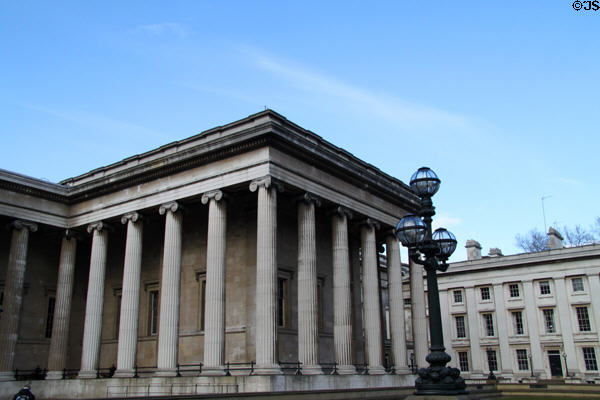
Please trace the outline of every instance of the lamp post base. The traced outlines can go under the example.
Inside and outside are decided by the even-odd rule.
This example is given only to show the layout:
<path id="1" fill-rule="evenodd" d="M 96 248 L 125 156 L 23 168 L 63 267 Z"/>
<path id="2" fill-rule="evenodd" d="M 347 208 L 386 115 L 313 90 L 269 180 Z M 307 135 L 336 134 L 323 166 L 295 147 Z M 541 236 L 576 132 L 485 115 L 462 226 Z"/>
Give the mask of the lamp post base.
<path id="1" fill-rule="evenodd" d="M 421 368 L 418 372 L 419 377 L 415 381 L 416 390 L 415 395 L 458 395 L 467 394 L 465 381 L 460 375 L 460 369 L 445 366 L 451 359 L 449 355 L 442 350 L 436 349 L 429 354 L 426 359 L 431 365 L 427 368 Z"/>

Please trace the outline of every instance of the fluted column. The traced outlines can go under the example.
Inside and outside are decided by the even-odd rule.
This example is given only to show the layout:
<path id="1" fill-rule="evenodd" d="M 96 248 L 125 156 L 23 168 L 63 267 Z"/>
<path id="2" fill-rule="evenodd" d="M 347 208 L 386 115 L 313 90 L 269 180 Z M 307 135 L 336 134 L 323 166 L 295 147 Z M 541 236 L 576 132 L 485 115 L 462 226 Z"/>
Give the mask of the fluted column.
<path id="1" fill-rule="evenodd" d="M 426 306 L 423 273 L 423 268 L 419 265 L 409 260 L 410 291 L 411 295 L 411 312 L 413 336 L 413 344 L 416 366 L 419 368 L 425 368 L 429 365 L 426 360 L 428 353 L 428 336 L 427 323 Z"/>
<path id="2" fill-rule="evenodd" d="M 306 193 L 302 197 L 298 204 L 298 352 L 303 374 L 322 374 L 318 359 L 319 350 L 318 313 L 317 284 L 315 205 L 320 205 L 320 201 L 313 195 Z"/>
<path id="3" fill-rule="evenodd" d="M 138 333 L 139 306 L 142 253 L 143 223 L 140 216 L 137 212 L 132 212 L 124 215 L 121 219 L 121 223 L 127 224 L 127 230 L 123 277 L 120 316 L 117 364 L 116 377 L 133 377 L 136 360 Z"/>
<path id="4" fill-rule="evenodd" d="M 81 367 L 78 378 L 96 378 L 99 357 L 103 309 L 106 261 L 108 236 L 106 225 L 102 222 L 97 222 L 87 226 L 88 233 L 93 233 L 86 305 L 82 351 Z"/>
<path id="5" fill-rule="evenodd" d="M 382 362 L 381 312 L 379 290 L 380 286 L 378 268 L 378 257 L 375 231 L 378 226 L 374 221 L 368 219 L 361 227 L 361 241 L 362 255 L 363 277 L 363 312 L 365 324 L 365 328 L 367 359 L 370 374 L 381 374 L 385 373 Z"/>
<path id="6" fill-rule="evenodd" d="M 393 357 L 396 372 L 403 373 L 408 373 L 407 353 L 406 344 L 404 313 L 404 306 L 400 250 L 398 240 L 393 232 L 388 232 L 386 239 L 387 267 L 388 267 L 388 288 L 390 315 L 390 322 Z"/>
<path id="7" fill-rule="evenodd" d="M 162 216 L 166 214 L 162 272 L 160 299 L 160 316 L 159 320 L 157 369 L 155 376 L 175 376 L 178 356 L 178 335 L 181 267 L 182 219 L 180 207 L 176 201 L 160 205 L 159 212 Z"/>
<path id="8" fill-rule="evenodd" d="M 352 362 L 352 337 L 353 331 L 351 305 L 352 307 L 351 290 L 351 278 L 349 249 L 348 226 L 348 220 L 352 215 L 349 209 L 342 207 L 338 207 L 332 217 L 332 234 L 333 278 L 334 322 L 334 334 L 335 362 L 339 365 L 337 366 L 339 374 L 351 374 L 357 372 Z"/>
<path id="9" fill-rule="evenodd" d="M 17 344 L 20 315 L 23 297 L 23 291 L 26 268 L 29 233 L 37 231 L 37 225 L 34 223 L 19 220 L 12 222 L 12 237 L 8 263 L 6 273 L 4 293 L 4 308 L 0 325 L 0 381 L 5 380 L 14 380 L 14 375 L 13 368 L 16 344 Z"/>
<path id="10" fill-rule="evenodd" d="M 66 366 L 68 348 L 69 328 L 74 279 L 77 239 L 67 230 L 62 238 L 60 256 L 54 313 L 52 327 L 52 333 L 48 359 L 48 372 L 45 379 L 62 379 L 63 375 L 63 370 Z"/>
<path id="11" fill-rule="evenodd" d="M 201 199 L 203 204 L 209 204 L 208 221 L 206 275 L 206 291 L 204 351 L 203 373 L 209 375 L 224 375 L 225 333 L 225 290 L 226 268 L 226 236 L 227 214 L 226 203 L 222 191 L 216 190 L 204 194 Z"/>
<path id="12" fill-rule="evenodd" d="M 277 362 L 277 322 L 276 318 L 277 308 L 277 195 L 278 185 L 268 176 L 254 181 L 249 185 L 252 192 L 258 191 L 257 220 L 257 241 L 256 282 L 256 357 L 257 367 L 254 373 L 261 374 L 277 374 L 282 372 Z"/>

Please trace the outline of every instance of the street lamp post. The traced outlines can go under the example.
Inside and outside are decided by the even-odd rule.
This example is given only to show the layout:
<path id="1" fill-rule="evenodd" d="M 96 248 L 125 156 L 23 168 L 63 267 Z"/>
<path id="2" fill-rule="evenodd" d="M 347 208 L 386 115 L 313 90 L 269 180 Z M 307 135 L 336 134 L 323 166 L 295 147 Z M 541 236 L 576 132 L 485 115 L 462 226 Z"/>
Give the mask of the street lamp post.
<path id="1" fill-rule="evenodd" d="M 528 355 L 530 365 L 531 377 L 534 378 L 533 366 L 532 359 L 532 355 L 530 352 Z"/>
<path id="2" fill-rule="evenodd" d="M 447 395 L 466 394 L 466 386 L 459 369 L 445 366 L 452 359 L 445 351 L 443 336 L 437 278 L 437 271 L 446 271 L 448 267 L 447 260 L 456 248 L 457 242 L 453 234 L 442 227 L 432 232 L 432 217 L 436 214 L 431 198 L 438 190 L 441 181 L 433 171 L 426 167 L 422 167 L 412 175 L 410 183 L 411 190 L 420 198 L 420 207 L 416 215 L 406 215 L 397 223 L 396 234 L 401 243 L 409 249 L 409 256 L 413 262 L 423 266 L 427 273 L 430 337 L 431 341 L 430 354 L 425 358 L 430 367 L 419 369 L 416 381 L 416 395 Z"/>
<path id="3" fill-rule="evenodd" d="M 568 368 L 567 363 L 567 353 L 565 352 L 563 352 L 562 355 L 564 359 L 565 369 L 566 374 L 565 377 L 568 378 L 569 376 Z"/>

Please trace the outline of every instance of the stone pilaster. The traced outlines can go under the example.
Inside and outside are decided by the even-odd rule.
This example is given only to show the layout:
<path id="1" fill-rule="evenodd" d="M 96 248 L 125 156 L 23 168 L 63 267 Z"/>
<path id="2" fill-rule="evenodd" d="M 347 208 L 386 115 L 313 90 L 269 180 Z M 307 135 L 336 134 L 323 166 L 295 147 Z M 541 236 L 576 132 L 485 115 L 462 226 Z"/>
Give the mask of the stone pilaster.
<path id="1" fill-rule="evenodd" d="M 318 362 L 319 347 L 318 316 L 319 318 L 317 291 L 316 235 L 315 214 L 315 205 L 320 205 L 320 201 L 315 197 L 306 193 L 298 203 L 298 350 L 299 360 L 302 364 L 302 374 L 321 374 L 322 370 Z"/>
<path id="2" fill-rule="evenodd" d="M 143 223 L 140 216 L 137 212 L 133 212 L 124 215 L 121 219 L 121 223 L 127 224 L 127 230 L 122 289 L 118 346 L 117 367 L 115 374 L 116 377 L 133 377 L 136 360 L 137 348 L 141 268 L 142 256 Z"/>
<path id="3" fill-rule="evenodd" d="M 466 300 L 468 325 L 470 344 L 471 367 L 470 376 L 472 378 L 477 378 L 484 377 L 484 360 L 482 348 L 480 344 L 480 340 L 482 323 L 480 319 L 481 317 L 476 306 L 477 302 L 477 298 L 474 286 L 472 286 L 465 288 L 465 294 Z"/>
<path id="4" fill-rule="evenodd" d="M 429 365 L 425 359 L 428 354 L 428 333 L 425 294 L 423 272 L 423 267 L 409 260 L 410 291 L 411 295 L 411 312 L 413 336 L 413 344 L 416 366 L 419 368 L 425 368 Z"/>
<path id="5" fill-rule="evenodd" d="M 66 366 L 68 348 L 69 328 L 71 308 L 71 302 L 73 290 L 77 240 L 67 230 L 62 238 L 61 246 L 55 304 L 51 340 L 48 359 L 48 372 L 45 379 L 62 379 L 63 375 L 63 370 Z"/>
<path id="6" fill-rule="evenodd" d="M 527 323 L 530 341 L 530 350 L 532 357 L 533 366 L 530 365 L 530 369 L 533 368 L 533 371 L 538 377 L 545 373 L 544 366 L 544 361 L 542 357 L 542 347 L 540 339 L 540 331 L 544 325 L 538 320 L 538 306 L 536 301 L 537 297 L 534 292 L 533 282 L 529 280 L 522 281 L 524 292 L 524 300 Z"/>
<path id="7" fill-rule="evenodd" d="M 157 369 L 155 376 L 175 376 L 178 356 L 178 343 L 179 337 L 178 333 L 179 317 L 181 264 L 182 226 L 182 215 L 179 204 L 174 201 L 160 206 L 159 213 L 166 216 L 161 286 L 160 297 L 160 314 L 159 319 Z"/>
<path id="8" fill-rule="evenodd" d="M 494 297 L 496 309 L 496 314 L 498 329 L 498 335 L 500 355 L 500 371 L 503 377 L 508 377 L 512 375 L 513 371 L 511 367 L 511 354 L 508 336 L 508 329 L 509 325 L 512 321 L 508 320 L 507 318 L 509 314 L 505 304 L 503 285 L 500 283 L 496 283 L 493 287 Z"/>
<path id="9" fill-rule="evenodd" d="M 382 340 L 380 295 L 379 297 L 380 284 L 378 269 L 378 259 L 377 246 L 375 232 L 379 225 L 373 221 L 368 219 L 361 227 L 361 241 L 362 255 L 363 277 L 363 308 L 365 336 L 366 340 L 366 356 L 370 374 L 385 374 L 382 361 Z"/>
<path id="10" fill-rule="evenodd" d="M 18 332 L 20 316 L 23 298 L 23 291 L 26 268 L 29 233 L 37 231 L 37 225 L 34 223 L 18 220 L 12 223 L 12 234 L 11 243 L 5 281 L 4 296 L 4 308 L 0 325 L 0 381 L 14 379 L 14 362 L 15 350 L 18 338 Z"/>
<path id="11" fill-rule="evenodd" d="M 278 185 L 268 176 L 251 182 L 250 187 L 251 192 L 258 191 L 257 220 L 257 246 L 256 277 L 256 359 L 257 365 L 255 369 L 255 374 L 278 374 L 282 372 L 277 362 L 277 279 L 277 193 Z"/>
<path id="12" fill-rule="evenodd" d="M 406 341 L 404 314 L 404 306 L 400 252 L 399 243 L 393 232 L 386 235 L 386 250 L 387 256 L 389 307 L 390 317 L 390 326 L 394 364 L 395 368 L 398 373 L 408 373 Z"/>
<path id="13" fill-rule="evenodd" d="M 206 276 L 206 296 L 203 374 L 212 375 L 224 375 L 225 333 L 225 290 L 226 268 L 226 240 L 227 212 L 226 203 L 222 191 L 216 190 L 204 194 L 201 199 L 203 204 L 209 204 L 208 217 Z"/>
<path id="14" fill-rule="evenodd" d="M 352 374 L 356 372 L 355 368 L 352 361 L 352 339 L 353 329 L 351 305 L 352 307 L 351 290 L 351 278 L 348 230 L 348 219 L 352 217 L 352 213 L 347 209 L 343 207 L 338 207 L 332 217 L 332 240 L 333 272 L 334 328 L 335 362 L 339 365 L 337 366 L 339 374 Z"/>
<path id="15" fill-rule="evenodd" d="M 92 245 L 88 283 L 82 350 L 81 367 L 78 378 L 96 378 L 99 357 L 103 309 L 106 261 L 108 235 L 106 225 L 102 222 L 98 222 L 88 225 L 88 233 L 93 233 Z"/>

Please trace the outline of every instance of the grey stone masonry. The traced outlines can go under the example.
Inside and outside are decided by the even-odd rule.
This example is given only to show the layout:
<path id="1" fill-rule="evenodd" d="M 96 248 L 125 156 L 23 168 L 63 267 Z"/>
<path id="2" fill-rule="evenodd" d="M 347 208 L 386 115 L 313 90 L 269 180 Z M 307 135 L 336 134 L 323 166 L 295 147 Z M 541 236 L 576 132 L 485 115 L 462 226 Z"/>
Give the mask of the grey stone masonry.
<path id="1" fill-rule="evenodd" d="M 23 297 L 24 280 L 26 270 L 29 233 L 37 231 L 37 225 L 34 223 L 18 220 L 12 223 L 12 236 L 5 282 L 4 295 L 4 309 L 2 315 L 2 322 L 0 325 L 0 381 L 14 379 L 13 368 L 15 352 L 18 336 L 19 320 Z"/>
<path id="2" fill-rule="evenodd" d="M 389 232 L 386 237 L 386 246 L 388 270 L 390 326 L 394 365 L 397 372 L 408 373 L 406 341 L 404 312 L 404 305 L 402 277 L 399 241 L 393 232 Z"/>

